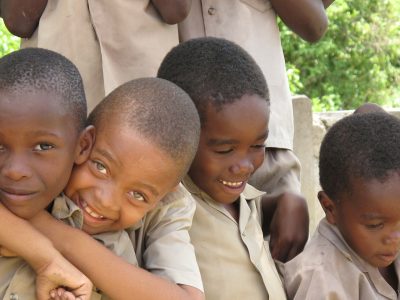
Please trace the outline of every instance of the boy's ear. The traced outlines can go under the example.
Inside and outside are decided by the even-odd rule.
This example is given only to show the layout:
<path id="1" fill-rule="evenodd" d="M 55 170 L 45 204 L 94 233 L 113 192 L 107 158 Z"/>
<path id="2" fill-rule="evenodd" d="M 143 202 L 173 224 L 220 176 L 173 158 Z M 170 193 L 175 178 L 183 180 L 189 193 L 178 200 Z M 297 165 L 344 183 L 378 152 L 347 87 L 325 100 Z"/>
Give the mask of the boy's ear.
<path id="1" fill-rule="evenodd" d="M 336 224 L 336 204 L 324 191 L 320 191 L 319 193 L 318 191 L 318 198 L 321 205 L 325 213 L 327 221 L 331 224 L 333 225 Z"/>
<path id="2" fill-rule="evenodd" d="M 77 146 L 75 160 L 75 164 L 79 164 L 78 165 L 83 163 L 88 159 L 95 141 L 95 130 L 94 126 L 91 125 L 87 127 L 81 132 Z"/>

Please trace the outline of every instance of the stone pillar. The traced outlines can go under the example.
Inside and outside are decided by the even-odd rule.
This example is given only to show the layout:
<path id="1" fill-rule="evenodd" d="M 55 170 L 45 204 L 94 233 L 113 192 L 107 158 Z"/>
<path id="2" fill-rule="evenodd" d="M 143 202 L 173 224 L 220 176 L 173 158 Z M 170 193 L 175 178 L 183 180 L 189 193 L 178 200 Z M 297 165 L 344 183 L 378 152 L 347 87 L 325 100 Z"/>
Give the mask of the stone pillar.
<path id="1" fill-rule="evenodd" d="M 302 194 L 306 199 L 308 204 L 310 217 L 310 234 L 312 234 L 320 218 L 320 213 L 317 214 L 319 207 L 319 203 L 317 197 L 317 191 L 316 187 L 318 184 L 316 181 L 314 152 L 313 145 L 313 117 L 311 100 L 305 96 L 301 95 L 299 96 L 294 96 L 292 100 L 293 102 L 294 126 L 294 152 L 299 159 L 302 167 L 301 172 L 301 178 Z"/>

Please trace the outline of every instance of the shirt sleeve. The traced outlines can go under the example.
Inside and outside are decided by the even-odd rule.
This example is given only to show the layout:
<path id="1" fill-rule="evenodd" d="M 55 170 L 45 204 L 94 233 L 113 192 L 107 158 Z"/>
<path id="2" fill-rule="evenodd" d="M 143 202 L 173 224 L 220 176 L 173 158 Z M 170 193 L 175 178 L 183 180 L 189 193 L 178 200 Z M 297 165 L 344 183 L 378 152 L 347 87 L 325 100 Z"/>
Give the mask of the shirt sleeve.
<path id="1" fill-rule="evenodd" d="M 196 259 L 194 248 L 190 241 L 189 233 L 196 205 L 195 201 L 187 190 L 180 184 L 175 191 L 166 196 L 155 209 L 150 212 L 146 217 L 144 228 L 145 228 L 144 239 L 145 248 L 143 254 L 143 267 L 154 274 L 158 275 L 179 284 L 191 286 L 203 291 L 203 286 L 199 269 Z"/>

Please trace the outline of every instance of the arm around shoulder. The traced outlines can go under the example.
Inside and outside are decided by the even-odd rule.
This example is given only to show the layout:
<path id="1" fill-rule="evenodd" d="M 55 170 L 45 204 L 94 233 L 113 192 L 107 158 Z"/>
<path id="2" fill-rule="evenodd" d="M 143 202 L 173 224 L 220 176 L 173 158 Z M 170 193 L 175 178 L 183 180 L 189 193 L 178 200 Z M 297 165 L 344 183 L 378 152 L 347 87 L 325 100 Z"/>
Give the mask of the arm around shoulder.
<path id="1" fill-rule="evenodd" d="M 188 16 L 191 6 L 192 0 L 152 0 L 152 2 L 155 7 L 160 14 L 163 19 L 166 23 L 171 25 L 176 24 L 182 21 Z"/>
<path id="2" fill-rule="evenodd" d="M 39 23 L 40 18 L 43 12 L 46 7 L 48 0 L 3 0 L 0 1 L 1 9 L 0 7 L 1 15 L 8 30 L 13 34 L 22 38 L 27 38 L 31 37 L 33 33 L 36 29 Z"/>
<path id="3" fill-rule="evenodd" d="M 328 26 L 328 19 L 325 10 L 334 0 L 299 0 L 295 1 L 287 0 L 271 0 L 272 5 L 278 15 L 289 28 L 303 39 L 311 43 L 316 42 L 325 34 Z"/>
<path id="4" fill-rule="evenodd" d="M 32 221 L 35 227 L 48 236 L 58 250 L 92 280 L 96 286 L 113 299 L 125 300 L 130 300 L 133 296 L 138 299 L 146 299 L 150 300 L 154 299 L 177 300 L 203 300 L 204 296 L 201 291 L 191 287 L 181 286 L 175 284 L 158 276 L 154 275 L 147 271 L 130 264 L 114 254 L 87 234 L 77 229 L 68 226 L 53 218 L 48 214 L 43 213 L 36 216 Z"/>

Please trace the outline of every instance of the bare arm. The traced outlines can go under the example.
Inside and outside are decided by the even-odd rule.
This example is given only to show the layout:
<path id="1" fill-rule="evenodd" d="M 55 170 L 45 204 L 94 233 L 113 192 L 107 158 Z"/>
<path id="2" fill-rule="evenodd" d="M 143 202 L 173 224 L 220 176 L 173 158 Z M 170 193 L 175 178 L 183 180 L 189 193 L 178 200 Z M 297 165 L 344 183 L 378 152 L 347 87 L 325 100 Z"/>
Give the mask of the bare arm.
<path id="1" fill-rule="evenodd" d="M 271 0 L 272 5 L 278 15 L 289 28 L 303 39 L 309 42 L 316 42 L 323 36 L 327 29 L 328 25 L 328 19 L 325 10 L 335 0 Z"/>
<path id="2" fill-rule="evenodd" d="M 96 286 L 106 293 L 111 298 L 120 300 L 136 298 L 149 300 L 154 299 L 176 300 L 187 299 L 204 300 L 203 293 L 197 289 L 186 285 L 179 286 L 164 279 L 132 265 L 119 258 L 92 238 L 83 232 L 68 226 L 56 220 L 47 214 L 43 213 L 35 217 L 32 222 L 36 228 L 49 237 L 57 249 L 92 280 Z"/>
<path id="3" fill-rule="evenodd" d="M 8 30 L 13 34 L 20 37 L 25 38 L 29 38 L 37 28 L 40 18 L 47 4 L 48 0 L 2 0 L 0 4 L 1 5 L 0 12 L 1 10 L 1 15 Z"/>
<path id="4" fill-rule="evenodd" d="M 307 204 L 305 199 L 298 195 L 290 193 L 283 193 L 282 195 L 275 197 L 263 197 L 262 203 L 263 215 L 263 227 L 264 235 L 268 235 L 270 232 L 270 246 L 271 254 L 273 258 L 283 262 L 289 261 L 302 251 L 308 239 L 309 223 L 309 218 Z"/>
<path id="5" fill-rule="evenodd" d="M 48 239 L 35 229 L 26 221 L 17 217 L 9 211 L 0 203 L 0 228 L 4 229 L 0 231 L 0 242 L 1 246 L 11 250 L 26 260 L 35 271 L 37 275 L 36 286 L 37 297 L 39 300 L 48 299 L 50 291 L 60 286 L 68 287 L 68 289 L 77 299 L 86 300 L 90 299 L 92 284 L 87 278 L 72 265 L 56 250 Z"/>
<path id="6" fill-rule="evenodd" d="M 188 16 L 191 6 L 192 0 L 152 0 L 152 2 L 155 7 L 160 14 L 164 21 L 168 24 L 176 24 L 184 20 Z"/>

